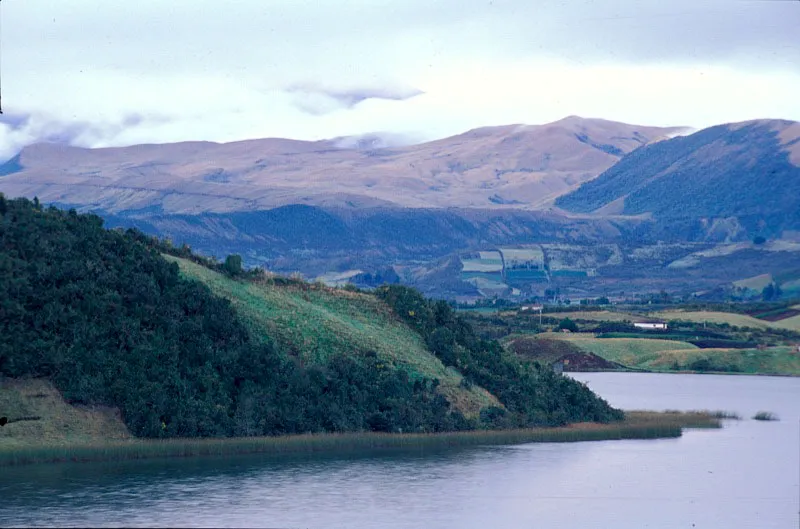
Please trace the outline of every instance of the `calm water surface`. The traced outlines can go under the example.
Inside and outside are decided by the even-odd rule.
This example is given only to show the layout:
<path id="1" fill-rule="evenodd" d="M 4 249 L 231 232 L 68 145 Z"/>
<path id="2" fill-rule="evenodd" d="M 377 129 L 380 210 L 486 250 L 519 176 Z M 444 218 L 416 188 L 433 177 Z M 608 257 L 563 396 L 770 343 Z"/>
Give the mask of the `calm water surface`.
<path id="1" fill-rule="evenodd" d="M 0 526 L 117 526 L 357 528 L 767 528 L 793 529 L 800 527 L 800 378 L 599 373 L 574 375 L 614 405 L 627 409 L 726 409 L 748 418 L 760 409 L 778 413 L 780 422 L 726 421 L 725 430 L 687 431 L 681 439 L 520 445 L 512 447 L 484 447 L 424 453 L 363 454 L 359 456 L 295 457 L 278 461 L 259 456 L 94 464 L 72 464 L 0 469 Z"/>

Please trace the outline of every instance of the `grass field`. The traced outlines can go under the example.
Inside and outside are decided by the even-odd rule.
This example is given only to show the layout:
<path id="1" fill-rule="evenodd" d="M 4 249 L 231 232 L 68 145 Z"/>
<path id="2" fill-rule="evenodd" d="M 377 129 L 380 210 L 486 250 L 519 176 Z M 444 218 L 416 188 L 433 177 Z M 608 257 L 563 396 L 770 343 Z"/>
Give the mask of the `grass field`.
<path id="1" fill-rule="evenodd" d="M 266 281 L 260 284 L 237 281 L 189 261 L 169 256 L 164 257 L 179 264 L 182 274 L 203 282 L 216 294 L 229 299 L 245 321 L 254 337 L 261 338 L 269 337 L 307 362 L 323 364 L 334 354 L 349 354 L 360 351 L 375 351 L 381 359 L 408 372 L 412 378 L 424 377 L 440 379 L 442 393 L 467 416 L 475 416 L 482 407 L 498 404 L 496 399 L 483 389 L 475 386 L 469 390 L 458 387 L 463 377 L 456 371 L 445 367 L 426 347 L 421 337 L 398 320 L 384 303 L 371 295 L 330 288 L 319 285 L 293 286 L 279 286 Z"/>
<path id="2" fill-rule="evenodd" d="M 736 281 L 733 282 L 734 286 L 741 288 L 746 288 L 760 292 L 766 286 L 773 282 L 773 278 L 771 274 L 763 274 L 756 276 Z"/>
<path id="3" fill-rule="evenodd" d="M 586 352 L 591 352 L 605 359 L 631 368 L 652 371 L 675 371 L 675 366 L 680 370 L 696 370 L 692 364 L 703 359 L 709 367 L 708 371 L 719 372 L 733 372 L 747 374 L 800 376 L 800 356 L 791 346 L 773 347 L 762 350 L 754 349 L 701 349 L 689 343 L 671 340 L 624 338 L 596 338 L 592 335 L 551 333 L 543 333 L 535 336 L 540 339 L 547 338 L 566 340 Z"/>
<path id="4" fill-rule="evenodd" d="M 597 311 L 582 311 L 566 312 L 544 313 L 546 317 L 562 319 L 567 318 L 574 320 L 623 322 L 621 321 L 638 321 L 644 318 L 628 313 L 603 310 Z"/>
<path id="5" fill-rule="evenodd" d="M 0 447 L 7 448 L 28 446 L 32 443 L 54 445 L 128 439 L 130 435 L 116 411 L 110 408 L 100 407 L 87 408 L 71 406 L 64 401 L 61 395 L 48 381 L 40 379 L 18 380 L 0 378 L 0 416 L 5 416 L 12 420 L 22 417 L 41 417 L 37 420 L 14 422 L 0 428 Z"/>
<path id="6" fill-rule="evenodd" d="M 789 347 L 773 347 L 762 350 L 752 349 L 704 349 L 663 351 L 654 358 L 647 358 L 635 367 L 657 371 L 671 371 L 676 366 L 681 370 L 693 370 L 692 364 L 701 360 L 707 360 L 712 367 L 709 371 L 715 371 L 714 366 L 728 367 L 722 372 L 727 372 L 732 367 L 735 373 L 747 374 L 800 376 L 800 356 Z"/>
<path id="7" fill-rule="evenodd" d="M 664 311 L 650 314 L 651 317 L 667 320 L 680 320 L 701 323 L 705 321 L 711 323 L 715 323 L 719 324 L 726 323 L 732 326 L 747 327 L 762 329 L 772 328 L 779 329 L 800 330 L 800 317 L 795 317 L 783 320 L 772 322 L 758 319 L 747 315 L 723 312 L 701 311 Z"/>
<path id="8" fill-rule="evenodd" d="M 656 359 L 663 352 L 673 350 L 685 350 L 698 349 L 694 345 L 684 342 L 668 340 L 633 338 L 597 338 L 593 335 L 552 333 L 544 333 L 536 336 L 539 337 L 567 340 L 584 351 L 593 353 L 607 360 L 625 365 L 629 367 L 641 368 L 643 363 Z"/>

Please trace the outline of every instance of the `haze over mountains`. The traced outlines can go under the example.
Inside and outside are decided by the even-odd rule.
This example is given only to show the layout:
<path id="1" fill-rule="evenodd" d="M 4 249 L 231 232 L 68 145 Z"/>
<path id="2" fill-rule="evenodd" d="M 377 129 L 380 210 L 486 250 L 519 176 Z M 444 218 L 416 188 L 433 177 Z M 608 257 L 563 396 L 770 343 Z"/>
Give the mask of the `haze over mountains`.
<path id="1" fill-rule="evenodd" d="M 40 200 L 117 213 L 144 209 L 166 213 L 201 213 L 263 210 L 289 204 L 359 207 L 380 206 L 542 209 L 558 196 L 599 175 L 626 154 L 642 146 L 682 132 L 682 128 L 646 127 L 572 116 L 550 124 L 535 126 L 515 125 L 481 128 L 437 141 L 404 147 L 376 148 L 369 142 L 346 142 L 341 139 L 310 142 L 281 139 L 263 139 L 222 144 L 198 142 L 99 149 L 84 149 L 52 144 L 38 144 L 26 148 L 1 169 L 0 189 L 9 195 L 39 196 Z"/>

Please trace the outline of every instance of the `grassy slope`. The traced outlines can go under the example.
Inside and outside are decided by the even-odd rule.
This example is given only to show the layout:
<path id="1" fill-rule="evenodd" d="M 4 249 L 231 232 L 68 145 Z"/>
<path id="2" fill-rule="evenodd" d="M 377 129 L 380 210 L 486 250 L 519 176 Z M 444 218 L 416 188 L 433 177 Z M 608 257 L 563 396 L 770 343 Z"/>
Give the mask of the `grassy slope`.
<path id="1" fill-rule="evenodd" d="M 712 323 L 727 323 L 733 326 L 757 328 L 760 329 L 772 328 L 781 329 L 800 330 L 800 317 L 791 318 L 774 322 L 769 322 L 741 314 L 706 311 L 664 311 L 651 314 L 651 316 L 667 320 L 681 320 L 701 323 L 705 321 Z"/>
<path id="2" fill-rule="evenodd" d="M 279 286 L 266 282 L 258 284 L 237 281 L 187 260 L 165 255 L 167 259 L 178 263 L 182 273 L 207 285 L 214 293 L 230 300 L 255 338 L 268 336 L 309 363 L 324 363 L 331 355 L 371 350 L 388 363 L 406 370 L 413 377 L 438 378 L 441 382 L 442 393 L 467 416 L 477 414 L 483 406 L 500 405 L 493 396 L 481 388 L 463 389 L 459 385 L 463 377 L 456 370 L 447 368 L 429 352 L 420 336 L 398 320 L 384 303 L 373 296 L 315 285 L 304 288 L 297 286 Z"/>
<path id="3" fill-rule="evenodd" d="M 784 328 L 796 331 L 800 331 L 800 315 L 795 316 L 774 322 L 775 323 L 780 324 Z"/>
<path id="4" fill-rule="evenodd" d="M 6 416 L 11 420 L 22 417 L 39 416 L 41 420 L 14 422 L 0 428 L 0 449 L 26 446 L 32 444 L 71 444 L 113 439 L 117 440 L 131 438 L 117 412 L 109 408 L 101 407 L 86 408 L 73 406 L 66 404 L 61 395 L 48 381 L 40 379 L 16 380 L 0 378 L 0 415 Z"/>
<path id="5" fill-rule="evenodd" d="M 655 358 L 642 361 L 637 367 L 655 370 L 669 370 L 676 363 L 682 368 L 696 360 L 704 359 L 712 359 L 715 363 L 736 366 L 742 374 L 788 375 L 800 376 L 800 355 L 793 352 L 792 347 L 772 347 L 764 350 L 750 349 L 703 349 L 674 351 L 664 351 Z"/>
<path id="6" fill-rule="evenodd" d="M 545 333 L 537 336 L 568 340 L 585 351 L 594 353 L 609 361 L 616 362 L 631 367 L 640 367 L 641 363 L 657 358 L 659 354 L 664 351 L 680 349 L 697 349 L 694 345 L 684 342 L 669 340 L 630 338 L 596 338 L 592 335 L 553 333 Z"/>
<path id="7" fill-rule="evenodd" d="M 628 313 L 612 311 L 598 311 L 546 313 L 545 317 L 558 318 L 569 318 L 575 320 L 598 321 L 611 321 L 615 322 L 628 321 L 638 321 L 648 319 L 679 320 L 696 322 L 701 323 L 705 321 L 712 323 L 727 323 L 733 326 L 746 327 L 761 329 L 773 328 L 800 331 L 800 316 L 793 317 L 773 322 L 758 319 L 747 315 L 723 312 L 709 311 L 692 311 L 671 310 L 651 313 L 645 315 L 636 315 Z"/>
<path id="8" fill-rule="evenodd" d="M 632 368 L 656 371 L 671 371 L 675 363 L 683 368 L 694 361 L 702 359 L 712 359 L 715 363 L 736 366 L 741 373 L 752 374 L 790 375 L 800 376 L 800 354 L 794 353 L 791 347 L 772 347 L 764 350 L 748 349 L 701 349 L 691 344 L 679 341 L 620 338 L 595 338 L 591 335 L 545 333 L 536 336 L 544 338 L 552 338 L 566 340 L 585 351 L 594 353 L 607 360 L 619 363 Z"/>
<path id="9" fill-rule="evenodd" d="M 597 311 L 583 311 L 567 312 L 545 313 L 545 317 L 560 319 L 567 318 L 574 320 L 599 321 L 611 321 L 615 322 L 632 321 L 639 321 L 647 318 L 632 314 L 621 312 L 602 310 Z"/>

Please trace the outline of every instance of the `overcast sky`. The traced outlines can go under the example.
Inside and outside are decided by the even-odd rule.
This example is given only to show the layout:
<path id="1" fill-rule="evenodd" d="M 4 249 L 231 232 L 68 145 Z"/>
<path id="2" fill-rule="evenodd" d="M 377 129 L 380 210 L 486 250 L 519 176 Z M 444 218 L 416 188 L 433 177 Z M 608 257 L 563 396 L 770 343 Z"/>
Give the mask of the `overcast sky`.
<path id="1" fill-rule="evenodd" d="M 0 154 L 7 158 L 27 143 L 44 140 L 91 146 L 194 140 L 228 141 L 260 137 L 285 137 L 310 140 L 378 132 L 400 141 L 419 141 L 451 135 L 479 126 L 517 123 L 538 124 L 573 115 L 603 118 L 639 124 L 701 126 L 758 118 L 800 119 L 800 1 L 764 0 L 643 1 L 634 0 L 562 1 L 502 0 L 305 1 L 299 0 L 141 0 L 122 3 L 97 0 L 8 0 L 1 3 L 2 102 L 3 108 Z"/>

